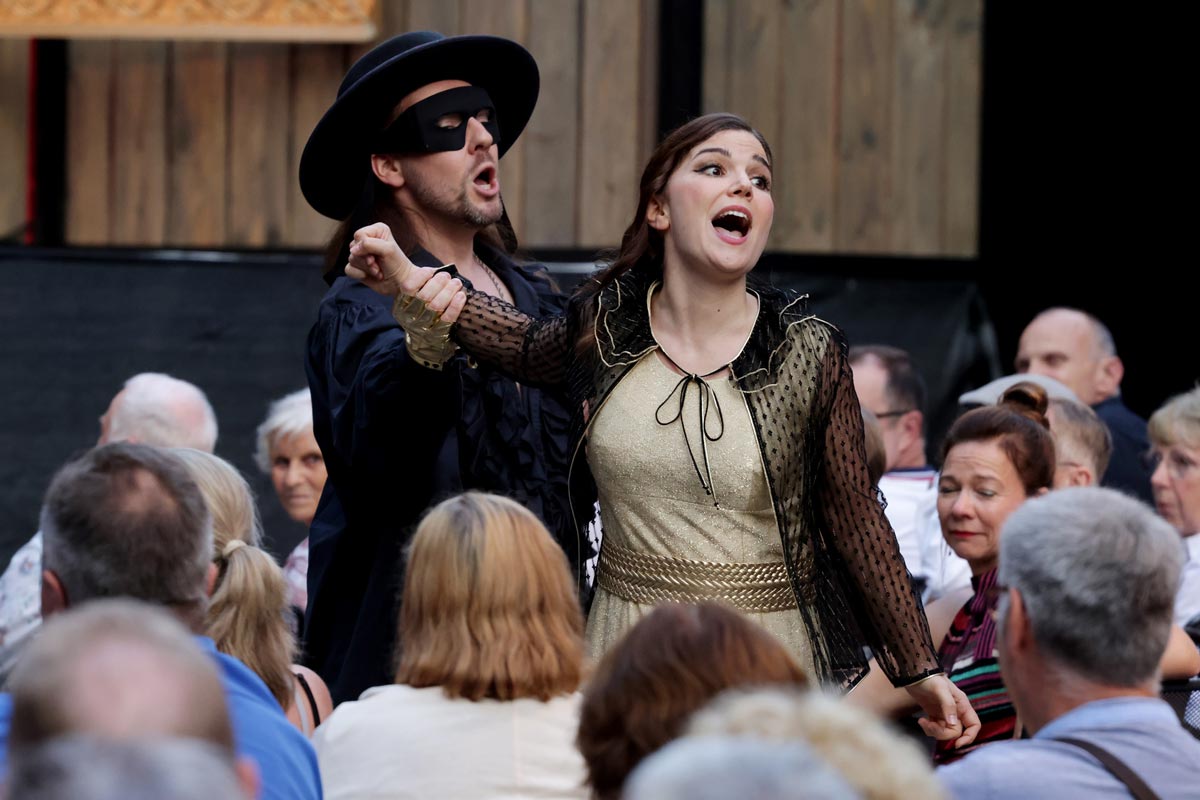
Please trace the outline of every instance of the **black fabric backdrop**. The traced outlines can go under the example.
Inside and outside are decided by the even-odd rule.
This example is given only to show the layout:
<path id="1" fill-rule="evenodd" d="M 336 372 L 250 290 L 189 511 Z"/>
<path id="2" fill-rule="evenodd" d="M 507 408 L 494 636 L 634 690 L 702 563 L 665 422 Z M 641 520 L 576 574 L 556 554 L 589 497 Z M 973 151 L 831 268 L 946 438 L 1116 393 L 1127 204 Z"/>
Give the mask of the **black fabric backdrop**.
<path id="1" fill-rule="evenodd" d="M 207 392 L 221 426 L 216 452 L 240 468 L 258 494 L 269 550 L 282 557 L 305 533 L 281 511 L 269 481 L 254 465 L 255 431 L 271 400 L 304 385 L 305 337 L 324 289 L 316 257 L 309 255 L 49 251 L 0 249 L 0 331 L 4 344 L 0 360 L 0 453 L 0 567 L 36 529 L 41 496 L 53 472 L 74 453 L 95 443 L 99 418 L 126 378 L 143 371 L 163 371 L 197 384 Z M 891 272 L 927 277 L 847 276 L 844 262 L 827 259 L 767 259 L 760 268 L 764 278 L 811 293 L 810 309 L 846 330 L 852 342 L 884 341 L 911 350 L 930 384 L 932 429 L 942 430 L 953 415 L 957 394 L 989 379 L 996 368 L 990 326 L 967 262 L 934 266 L 910 260 L 892 263 Z M 576 281 L 579 273 L 559 272 L 563 285 Z"/>

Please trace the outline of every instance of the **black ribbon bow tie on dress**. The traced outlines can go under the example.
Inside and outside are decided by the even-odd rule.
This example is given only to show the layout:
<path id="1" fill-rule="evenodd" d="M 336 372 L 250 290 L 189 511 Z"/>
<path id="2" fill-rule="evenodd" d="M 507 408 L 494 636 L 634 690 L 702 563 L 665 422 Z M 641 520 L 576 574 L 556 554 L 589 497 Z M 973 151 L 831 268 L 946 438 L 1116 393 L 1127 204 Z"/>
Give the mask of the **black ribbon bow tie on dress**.
<path id="1" fill-rule="evenodd" d="M 721 367 L 703 376 L 683 370 L 660 347 L 659 352 L 677 371 L 685 373 L 656 410 L 655 418 L 659 425 L 668 426 L 679 422 L 688 452 L 700 483 L 706 494 L 713 498 L 714 507 L 720 508 L 713 483 L 707 447 L 707 442 L 720 440 L 724 432 L 724 420 L 719 400 L 706 379 L 726 369 Z M 699 392 L 698 411 L 703 472 L 696 458 L 683 418 L 688 390 L 694 384 Z M 664 410 L 677 395 L 679 400 L 674 415 L 667 419 L 662 418 Z M 709 431 L 709 412 L 714 410 L 719 428 L 715 434 Z"/>

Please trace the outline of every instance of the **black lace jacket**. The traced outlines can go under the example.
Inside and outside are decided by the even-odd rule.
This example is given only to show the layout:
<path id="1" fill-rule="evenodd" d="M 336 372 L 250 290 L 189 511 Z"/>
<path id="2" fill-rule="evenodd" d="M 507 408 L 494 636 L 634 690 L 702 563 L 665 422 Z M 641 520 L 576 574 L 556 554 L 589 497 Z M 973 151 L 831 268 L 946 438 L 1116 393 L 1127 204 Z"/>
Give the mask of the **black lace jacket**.
<path id="1" fill-rule="evenodd" d="M 940 671 L 922 607 L 913 590 L 893 532 L 868 477 L 862 421 L 848 363 L 846 337 L 835 327 L 806 312 L 803 298 L 791 292 L 761 286 L 759 316 L 746 347 L 731 368 L 750 410 L 771 492 L 789 575 L 811 642 L 821 682 L 848 689 L 866 673 L 866 644 L 894 685 L 904 685 Z M 574 477 L 587 472 L 578 462 L 587 430 L 584 409 L 598 410 L 614 386 L 643 355 L 655 348 L 646 299 L 654 279 L 631 271 L 596 295 L 576 294 L 565 314 L 537 320 L 487 295 L 472 292 L 453 334 L 465 350 L 530 385 L 566 386 L 577 410 L 573 424 L 572 494 L 578 509 L 581 493 L 595 490 Z"/>

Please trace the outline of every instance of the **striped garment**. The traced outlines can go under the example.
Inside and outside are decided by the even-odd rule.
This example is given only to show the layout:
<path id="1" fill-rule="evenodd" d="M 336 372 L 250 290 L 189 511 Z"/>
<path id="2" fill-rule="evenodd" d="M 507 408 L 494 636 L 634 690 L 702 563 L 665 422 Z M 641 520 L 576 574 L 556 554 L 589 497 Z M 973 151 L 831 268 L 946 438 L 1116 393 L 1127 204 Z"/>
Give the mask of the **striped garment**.
<path id="1" fill-rule="evenodd" d="M 950 742 L 939 742 L 934 757 L 935 763 L 939 765 L 953 762 L 982 744 L 1014 738 L 1017 725 L 1016 714 L 999 671 L 996 646 L 996 629 L 992 614 L 998 596 L 995 591 L 996 573 L 994 569 L 971 578 L 974 594 L 958 612 L 938 652 L 939 662 L 948 676 L 967 696 L 980 719 L 982 727 L 974 743 L 970 746 L 955 751 Z"/>

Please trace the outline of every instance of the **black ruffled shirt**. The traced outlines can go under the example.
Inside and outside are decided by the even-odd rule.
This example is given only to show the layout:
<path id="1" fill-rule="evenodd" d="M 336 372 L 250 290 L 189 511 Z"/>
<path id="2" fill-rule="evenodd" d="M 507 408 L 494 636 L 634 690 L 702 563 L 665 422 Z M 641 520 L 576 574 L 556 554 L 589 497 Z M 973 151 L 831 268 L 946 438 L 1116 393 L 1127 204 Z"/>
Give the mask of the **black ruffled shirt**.
<path id="1" fill-rule="evenodd" d="M 323 300 L 308 340 L 307 372 L 313 398 L 314 430 L 330 475 L 310 532 L 309 595 L 303 660 L 326 680 L 336 702 L 355 698 L 368 687 L 391 682 L 394 665 L 396 611 L 402 574 L 402 551 L 422 513 L 433 503 L 469 488 L 510 496 L 536 513 L 562 544 L 572 565 L 584 558 L 567 500 L 570 413 L 562 393 L 518 385 L 498 372 L 458 354 L 440 372 L 421 367 L 408 356 L 402 331 L 391 316 L 391 300 L 348 278 L 336 278 Z M 540 266 L 518 265 L 498 251 L 480 246 L 477 252 L 508 287 L 518 308 L 534 317 L 560 313 L 567 303 Z M 441 262 L 426 251 L 409 254 L 417 265 L 440 266 Z"/>

